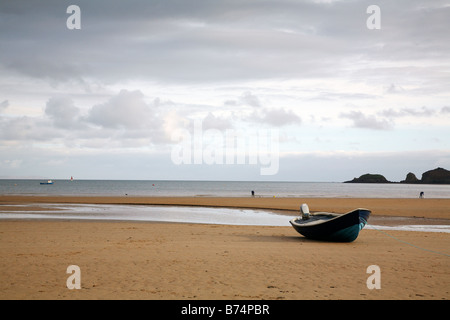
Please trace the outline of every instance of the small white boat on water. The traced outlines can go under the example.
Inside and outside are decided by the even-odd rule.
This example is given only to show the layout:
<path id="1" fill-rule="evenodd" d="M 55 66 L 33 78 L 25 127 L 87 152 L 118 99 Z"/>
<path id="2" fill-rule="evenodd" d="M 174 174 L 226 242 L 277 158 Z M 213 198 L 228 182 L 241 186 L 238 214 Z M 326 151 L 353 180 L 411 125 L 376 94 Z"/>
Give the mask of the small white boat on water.
<path id="1" fill-rule="evenodd" d="M 50 185 L 54 183 L 52 180 L 48 180 L 47 182 L 40 182 L 41 185 Z"/>

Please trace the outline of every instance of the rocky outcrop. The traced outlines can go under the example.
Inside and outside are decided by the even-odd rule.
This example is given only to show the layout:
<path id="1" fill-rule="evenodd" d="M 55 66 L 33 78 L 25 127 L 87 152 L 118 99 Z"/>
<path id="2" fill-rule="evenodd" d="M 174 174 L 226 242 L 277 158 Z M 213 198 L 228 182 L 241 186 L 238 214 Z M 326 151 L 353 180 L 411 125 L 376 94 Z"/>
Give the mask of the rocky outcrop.
<path id="1" fill-rule="evenodd" d="M 357 178 L 355 177 L 354 179 L 349 181 L 345 181 L 345 183 L 390 183 L 383 175 L 379 174 L 365 174 Z"/>
<path id="2" fill-rule="evenodd" d="M 401 181 L 400 183 L 415 184 L 450 184 L 450 171 L 443 168 L 438 167 L 438 168 L 424 172 L 420 181 L 414 174 L 410 172 L 407 174 L 406 179 Z M 379 174 L 365 174 L 357 178 L 355 177 L 354 179 L 349 181 L 345 181 L 345 183 L 394 183 L 387 180 L 383 175 Z"/>
<path id="3" fill-rule="evenodd" d="M 443 168 L 438 167 L 437 169 L 426 171 L 426 172 L 422 174 L 422 179 L 419 181 L 424 184 L 450 184 L 450 171 L 447 170 Z"/>
<path id="4" fill-rule="evenodd" d="M 420 183 L 420 180 L 412 173 L 410 171 L 407 175 L 405 180 L 400 181 L 400 183 L 407 183 L 411 184 Z"/>

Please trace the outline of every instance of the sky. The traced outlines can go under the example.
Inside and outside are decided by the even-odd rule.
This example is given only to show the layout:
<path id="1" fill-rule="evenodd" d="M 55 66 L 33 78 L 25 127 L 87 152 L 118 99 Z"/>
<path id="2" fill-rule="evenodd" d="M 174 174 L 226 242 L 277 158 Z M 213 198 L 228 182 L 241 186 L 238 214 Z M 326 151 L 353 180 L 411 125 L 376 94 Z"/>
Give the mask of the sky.
<path id="1" fill-rule="evenodd" d="M 384 1 L 244 0 L 84 1 L 18 0 L 0 2 L 0 178 L 91 179 L 298 181 L 341 182 L 366 173 L 382 174 L 390 181 L 401 181 L 412 171 L 420 179 L 422 172 L 439 167 L 450 169 L 450 96 L 450 1 L 388 0 Z M 375 4 L 379 11 L 368 10 Z"/>

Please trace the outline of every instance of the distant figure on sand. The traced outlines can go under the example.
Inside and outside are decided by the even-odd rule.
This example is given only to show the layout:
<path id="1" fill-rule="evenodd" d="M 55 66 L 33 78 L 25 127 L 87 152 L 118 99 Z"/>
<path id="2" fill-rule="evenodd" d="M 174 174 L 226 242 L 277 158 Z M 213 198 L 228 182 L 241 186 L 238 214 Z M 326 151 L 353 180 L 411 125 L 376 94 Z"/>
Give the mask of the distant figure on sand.
<path id="1" fill-rule="evenodd" d="M 423 198 L 424 197 L 424 193 L 425 192 L 421 191 L 419 197 L 419 198 Z"/>
<path id="2" fill-rule="evenodd" d="M 251 194 L 253 198 L 255 195 L 255 193 L 252 189 Z"/>

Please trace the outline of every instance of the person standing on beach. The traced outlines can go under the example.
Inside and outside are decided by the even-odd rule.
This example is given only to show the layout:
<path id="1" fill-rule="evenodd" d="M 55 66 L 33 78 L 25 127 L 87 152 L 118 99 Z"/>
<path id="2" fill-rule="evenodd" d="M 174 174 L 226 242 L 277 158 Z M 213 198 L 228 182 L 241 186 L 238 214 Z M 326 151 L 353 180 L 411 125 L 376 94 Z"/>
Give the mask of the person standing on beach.
<path id="1" fill-rule="evenodd" d="M 423 198 L 424 197 L 424 193 L 425 192 L 421 191 L 419 197 L 419 198 Z"/>

